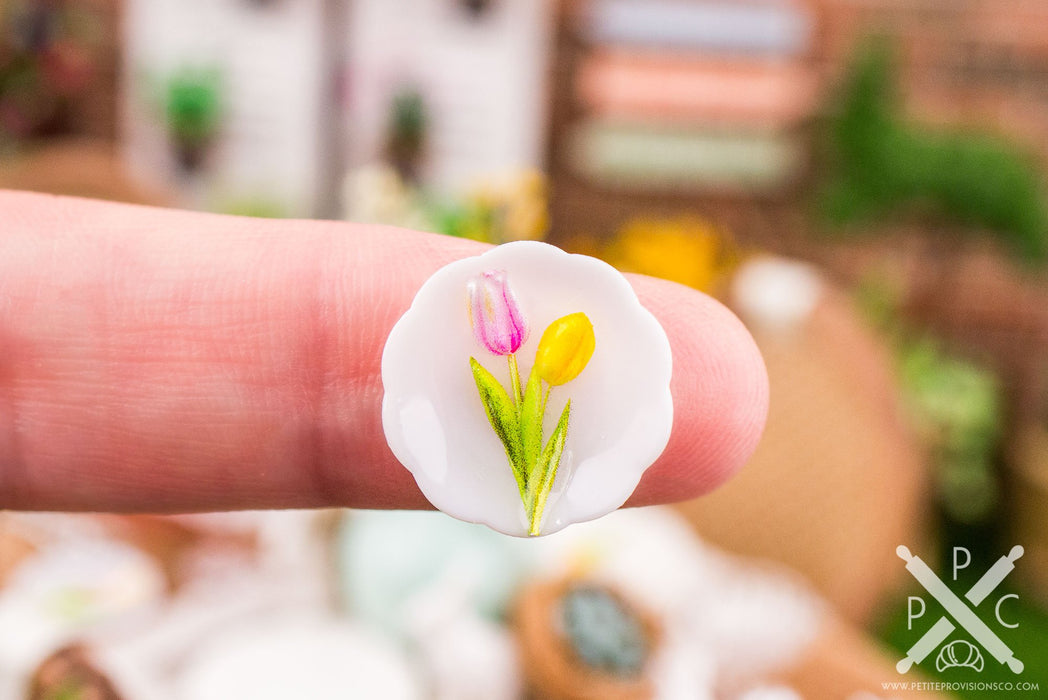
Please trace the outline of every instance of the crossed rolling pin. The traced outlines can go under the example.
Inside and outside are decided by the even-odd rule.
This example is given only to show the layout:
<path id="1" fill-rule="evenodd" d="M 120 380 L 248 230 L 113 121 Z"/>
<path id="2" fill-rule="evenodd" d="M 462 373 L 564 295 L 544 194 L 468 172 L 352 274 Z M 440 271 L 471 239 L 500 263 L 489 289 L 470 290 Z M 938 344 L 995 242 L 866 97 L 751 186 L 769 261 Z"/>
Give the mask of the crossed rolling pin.
<path id="1" fill-rule="evenodd" d="M 953 618 L 999 662 L 1006 665 L 1016 674 L 1021 673 L 1024 665 L 994 632 L 961 600 L 956 596 L 918 556 L 912 555 L 906 546 L 900 545 L 895 552 L 907 563 L 906 567 L 928 593 L 940 603 Z M 919 664 L 946 639 L 957 627 L 945 617 L 941 617 L 910 649 L 906 656 L 898 662 L 896 667 L 899 673 L 906 673 L 915 663 Z M 1002 556 L 971 588 L 964 596 L 977 607 L 1003 580 L 1014 568 L 1014 562 L 1024 554 L 1023 546 L 1017 545 L 1012 548 L 1007 556 Z"/>

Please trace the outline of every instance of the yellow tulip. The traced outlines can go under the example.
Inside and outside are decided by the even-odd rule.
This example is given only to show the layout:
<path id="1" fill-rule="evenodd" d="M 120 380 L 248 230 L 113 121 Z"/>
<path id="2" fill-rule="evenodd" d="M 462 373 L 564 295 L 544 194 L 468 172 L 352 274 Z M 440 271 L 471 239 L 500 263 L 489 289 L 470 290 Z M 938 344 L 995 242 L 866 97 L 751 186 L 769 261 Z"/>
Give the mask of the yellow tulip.
<path id="1" fill-rule="evenodd" d="M 595 346 L 595 337 L 592 324 L 584 313 L 577 312 L 558 319 L 551 323 L 542 335 L 537 351 L 534 368 L 540 378 L 554 386 L 562 385 L 576 378 L 584 369 L 592 356 Z"/>

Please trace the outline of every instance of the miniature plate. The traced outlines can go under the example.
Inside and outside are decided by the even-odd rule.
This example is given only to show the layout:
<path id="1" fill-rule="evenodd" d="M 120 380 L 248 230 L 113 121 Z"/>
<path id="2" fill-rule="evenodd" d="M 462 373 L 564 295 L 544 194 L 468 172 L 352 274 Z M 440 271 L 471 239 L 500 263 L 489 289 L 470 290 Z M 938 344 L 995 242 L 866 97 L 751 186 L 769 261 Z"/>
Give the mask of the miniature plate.
<path id="1" fill-rule="evenodd" d="M 671 354 L 667 335 L 651 313 L 641 305 L 628 281 L 616 269 L 592 257 L 571 255 L 544 243 L 525 241 L 498 246 L 483 254 L 446 265 L 427 281 L 389 335 L 382 358 L 383 424 L 386 438 L 396 457 L 410 470 L 429 502 L 451 516 L 516 536 L 551 534 L 570 524 L 597 518 L 620 507 L 667 444 L 672 426 Z"/>

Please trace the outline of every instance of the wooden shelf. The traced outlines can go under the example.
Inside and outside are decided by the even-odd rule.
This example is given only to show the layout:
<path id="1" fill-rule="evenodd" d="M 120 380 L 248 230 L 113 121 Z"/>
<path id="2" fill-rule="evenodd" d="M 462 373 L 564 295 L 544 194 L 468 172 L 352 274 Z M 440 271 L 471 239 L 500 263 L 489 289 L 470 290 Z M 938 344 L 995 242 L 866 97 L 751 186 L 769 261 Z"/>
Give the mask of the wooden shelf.
<path id="1" fill-rule="evenodd" d="M 781 133 L 794 143 L 800 155 L 796 172 L 787 179 L 768 188 L 704 185 L 675 188 L 660 186 L 629 185 L 598 181 L 582 174 L 572 161 L 572 132 L 591 116 L 576 92 L 578 74 L 585 60 L 600 47 L 590 44 L 580 29 L 579 19 L 586 3 L 575 0 L 560 2 L 556 21 L 550 102 L 551 108 L 547 160 L 551 183 L 552 241 L 563 243 L 578 235 L 602 238 L 610 237 L 629 219 L 639 216 L 674 217 L 687 214 L 700 216 L 730 231 L 743 242 L 757 242 L 776 235 L 774 222 L 798 221 L 810 182 L 813 123 L 811 116 L 802 119 Z M 791 59 L 814 71 L 812 52 Z M 817 22 L 810 42 L 816 43 Z M 731 57 L 716 59 L 729 64 Z"/>

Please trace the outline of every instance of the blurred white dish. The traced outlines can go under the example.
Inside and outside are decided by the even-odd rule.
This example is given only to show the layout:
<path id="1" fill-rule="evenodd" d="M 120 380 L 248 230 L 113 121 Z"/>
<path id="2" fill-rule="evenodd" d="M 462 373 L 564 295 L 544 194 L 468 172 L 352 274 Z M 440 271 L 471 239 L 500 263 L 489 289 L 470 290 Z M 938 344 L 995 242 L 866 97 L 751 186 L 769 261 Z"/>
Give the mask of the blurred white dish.
<path id="1" fill-rule="evenodd" d="M 405 656 L 392 644 L 372 633 L 353 625 L 327 620 L 308 613 L 243 625 L 212 638 L 197 651 L 179 681 L 176 697 L 195 700 L 250 698 L 254 700 L 305 698 L 316 700 L 354 697 L 393 700 L 416 700 L 423 697 L 419 684 Z"/>

